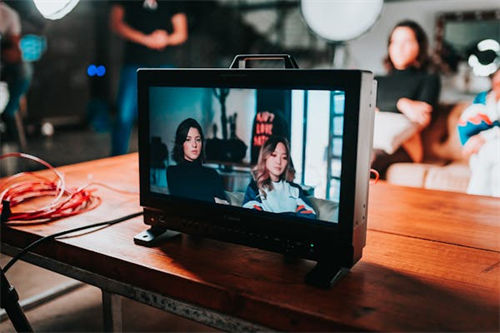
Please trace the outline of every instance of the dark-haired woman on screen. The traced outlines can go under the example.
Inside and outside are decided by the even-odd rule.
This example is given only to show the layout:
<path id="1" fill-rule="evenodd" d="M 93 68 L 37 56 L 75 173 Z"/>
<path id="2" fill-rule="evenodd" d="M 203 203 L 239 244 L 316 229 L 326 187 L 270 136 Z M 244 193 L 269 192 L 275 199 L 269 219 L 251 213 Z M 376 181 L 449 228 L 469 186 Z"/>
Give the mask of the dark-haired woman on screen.
<path id="1" fill-rule="evenodd" d="M 257 165 L 253 170 L 253 179 L 247 188 L 243 202 L 243 207 L 257 210 L 278 213 L 287 213 L 293 215 L 315 219 L 317 216 L 309 201 L 300 186 L 287 179 L 289 174 L 290 164 L 290 151 L 288 141 L 286 138 L 279 136 L 271 136 L 260 149 Z"/>
<path id="2" fill-rule="evenodd" d="M 172 154 L 173 158 L 177 165 L 168 167 L 167 172 L 167 182 L 170 194 L 174 196 L 189 198 L 210 202 L 223 203 L 227 204 L 227 200 L 224 189 L 222 180 L 218 173 L 213 169 L 202 166 L 204 159 L 204 137 L 202 129 L 198 122 L 192 118 L 188 118 L 181 123 L 176 130 L 175 143 Z"/>

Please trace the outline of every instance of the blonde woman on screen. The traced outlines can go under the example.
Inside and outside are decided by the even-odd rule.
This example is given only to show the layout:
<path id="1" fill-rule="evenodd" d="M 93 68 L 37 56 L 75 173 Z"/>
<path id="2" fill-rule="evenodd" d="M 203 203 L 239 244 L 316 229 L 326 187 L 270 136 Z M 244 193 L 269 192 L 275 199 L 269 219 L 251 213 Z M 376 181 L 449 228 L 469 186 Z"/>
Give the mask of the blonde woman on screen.
<path id="1" fill-rule="evenodd" d="M 289 144 L 286 138 L 279 136 L 271 136 L 260 149 L 258 161 L 256 166 L 253 170 L 253 179 L 247 188 L 243 202 L 243 207 L 260 211 L 264 211 L 278 213 L 285 213 L 297 216 L 316 219 L 317 216 L 311 204 L 305 195 L 301 187 L 288 179 L 291 173 L 289 172 L 291 165 Z"/>

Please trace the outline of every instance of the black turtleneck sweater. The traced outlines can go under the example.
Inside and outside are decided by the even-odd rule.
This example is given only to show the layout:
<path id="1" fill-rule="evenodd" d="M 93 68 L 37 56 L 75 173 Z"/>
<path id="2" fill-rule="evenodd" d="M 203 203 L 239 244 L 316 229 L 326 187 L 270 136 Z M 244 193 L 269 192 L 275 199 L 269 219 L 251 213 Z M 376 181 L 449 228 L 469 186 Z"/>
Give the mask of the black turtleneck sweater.
<path id="1" fill-rule="evenodd" d="M 176 196 L 206 201 L 211 202 L 215 202 L 214 197 L 225 200 L 227 200 L 225 194 L 222 180 L 218 173 L 213 169 L 204 167 L 198 162 L 194 162 L 184 161 L 184 162 L 174 166 L 169 166 L 167 169 L 167 182 L 170 194 Z"/>
<path id="2" fill-rule="evenodd" d="M 441 87 L 440 78 L 438 74 L 431 74 L 411 68 L 404 70 L 394 70 L 386 76 L 375 77 L 378 82 L 377 95 L 377 106 L 381 111 L 392 112 L 400 112 L 396 106 L 397 101 L 404 96 L 412 100 L 428 102 L 435 109 L 438 103 Z"/>

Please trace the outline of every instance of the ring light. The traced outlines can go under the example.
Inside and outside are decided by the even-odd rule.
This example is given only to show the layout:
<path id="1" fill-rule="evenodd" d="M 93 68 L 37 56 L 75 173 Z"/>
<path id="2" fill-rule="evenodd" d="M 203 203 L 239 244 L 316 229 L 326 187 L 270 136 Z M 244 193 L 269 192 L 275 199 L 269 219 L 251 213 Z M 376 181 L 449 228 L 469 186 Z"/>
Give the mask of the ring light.
<path id="1" fill-rule="evenodd" d="M 348 41 L 359 37 L 368 31 L 377 21 L 382 11 L 383 5 L 383 0 L 370 0 L 358 1 L 336 0 L 301 0 L 300 6 L 302 15 L 308 27 L 318 36 L 329 41 L 338 43 Z"/>
<path id="2" fill-rule="evenodd" d="M 70 12 L 77 4 L 80 0 L 33 0 L 35 5 L 43 17 L 47 19 L 54 20 L 60 19 Z"/>

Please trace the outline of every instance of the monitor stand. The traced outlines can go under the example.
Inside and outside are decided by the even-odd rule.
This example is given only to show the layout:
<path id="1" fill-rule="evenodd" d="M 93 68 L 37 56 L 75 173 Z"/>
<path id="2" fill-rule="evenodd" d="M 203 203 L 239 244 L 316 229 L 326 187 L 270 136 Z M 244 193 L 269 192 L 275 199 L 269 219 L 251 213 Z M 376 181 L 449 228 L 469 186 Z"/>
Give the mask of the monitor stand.
<path id="1" fill-rule="evenodd" d="M 181 234 L 178 232 L 170 230 L 160 227 L 151 227 L 151 228 L 140 233 L 134 236 L 134 244 L 140 245 L 148 247 L 152 247 L 157 246 L 166 241 Z"/>
<path id="2" fill-rule="evenodd" d="M 306 274 L 305 279 L 306 284 L 308 284 L 318 288 L 325 289 L 329 289 L 344 276 L 349 272 L 348 268 L 336 266 L 328 262 L 318 261 L 316 265 L 311 271 Z"/>
<path id="3" fill-rule="evenodd" d="M 318 288 L 325 289 L 329 289 L 350 271 L 348 268 L 338 266 L 328 261 L 319 260 L 314 268 L 305 275 L 305 283 Z M 161 227 L 151 227 L 151 228 L 140 233 L 134 236 L 134 243 L 138 245 L 149 247 L 155 247 L 171 239 L 180 235 L 181 233 Z M 290 263 L 295 257 L 285 256 L 285 260 Z"/>

